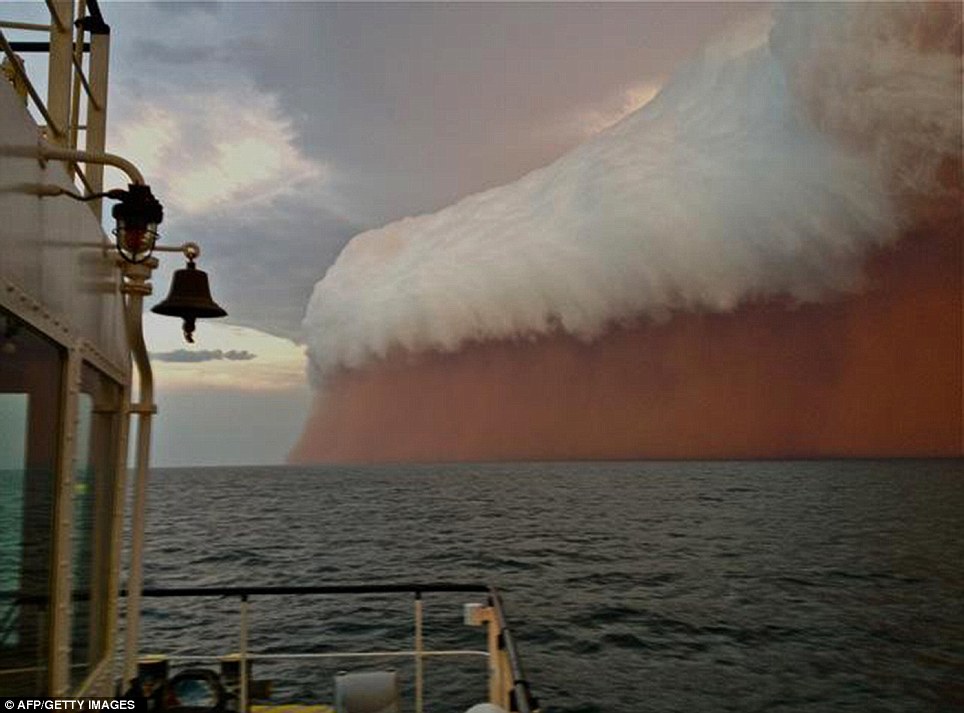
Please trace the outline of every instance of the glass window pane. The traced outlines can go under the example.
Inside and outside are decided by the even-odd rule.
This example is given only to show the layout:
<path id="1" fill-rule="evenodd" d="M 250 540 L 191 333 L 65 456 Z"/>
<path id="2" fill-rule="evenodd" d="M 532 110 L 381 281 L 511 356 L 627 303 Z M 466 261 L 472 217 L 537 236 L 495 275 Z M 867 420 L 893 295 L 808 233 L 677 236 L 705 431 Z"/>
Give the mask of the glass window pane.
<path id="1" fill-rule="evenodd" d="M 19 587 L 23 545 L 23 474 L 26 455 L 26 431 L 28 408 L 27 394 L 0 393 L 0 596 L 6 597 L 0 602 L 0 631 L 7 632 L 6 620 L 15 616 L 15 609 L 7 598 L 9 593 L 18 591 Z M 20 637 L 15 627 L 11 627 L 4 640 L 9 639 L 10 645 L 14 645 Z"/>
<path id="2" fill-rule="evenodd" d="M 47 608 L 49 595 L 56 465 L 58 456 L 61 392 L 65 354 L 60 347 L 33 330 L 9 312 L 0 309 L 0 696 L 36 695 L 46 693 L 48 683 L 47 664 L 49 641 Z"/>
<path id="3" fill-rule="evenodd" d="M 82 368 L 81 391 L 78 402 L 77 453 L 73 489 L 72 560 L 71 687 L 79 686 L 106 654 L 108 599 L 107 585 L 110 571 L 112 514 L 119 419 L 122 392 L 120 386 L 85 363 Z"/>

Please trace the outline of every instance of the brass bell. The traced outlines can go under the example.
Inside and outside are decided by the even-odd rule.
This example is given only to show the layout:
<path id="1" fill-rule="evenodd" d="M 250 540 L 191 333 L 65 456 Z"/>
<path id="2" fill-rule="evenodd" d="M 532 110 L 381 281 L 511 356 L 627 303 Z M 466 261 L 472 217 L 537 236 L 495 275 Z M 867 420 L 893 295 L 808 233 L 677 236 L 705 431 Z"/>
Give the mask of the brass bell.
<path id="1" fill-rule="evenodd" d="M 213 301 L 210 292 L 207 274 L 203 271 L 197 269 L 193 259 L 189 259 L 186 269 L 175 270 L 168 296 L 152 308 L 152 312 L 163 315 L 182 318 L 185 340 L 190 343 L 194 343 L 195 320 L 199 318 L 215 318 L 227 316 L 226 311 Z"/>

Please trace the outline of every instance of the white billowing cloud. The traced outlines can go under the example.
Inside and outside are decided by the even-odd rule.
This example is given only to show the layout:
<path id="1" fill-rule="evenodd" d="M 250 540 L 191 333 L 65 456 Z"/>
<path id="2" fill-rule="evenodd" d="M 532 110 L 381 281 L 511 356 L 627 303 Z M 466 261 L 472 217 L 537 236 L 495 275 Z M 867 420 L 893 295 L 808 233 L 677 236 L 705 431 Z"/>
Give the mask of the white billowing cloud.
<path id="1" fill-rule="evenodd" d="M 328 167 L 306 157 L 295 144 L 297 139 L 291 120 L 285 116 L 275 97 L 244 84 L 185 93 L 172 91 L 137 100 L 135 105 L 121 107 L 121 120 L 115 130 L 111 150 L 132 159 L 141 169 L 169 212 L 189 216 L 214 211 L 242 211 L 264 206 L 280 195 L 311 191 L 320 201 L 331 195 L 332 174 Z"/>
<path id="2" fill-rule="evenodd" d="M 404 219 L 354 237 L 315 288 L 303 323 L 316 376 L 339 366 L 358 367 L 395 349 L 452 351 L 473 340 L 529 338 L 559 330 L 591 340 L 613 325 L 642 317 L 663 318 L 677 310 L 728 311 L 750 299 L 781 294 L 804 302 L 860 287 L 860 265 L 869 249 L 895 239 L 900 219 L 888 191 L 928 191 L 934 187 L 929 177 L 940 154 L 956 150 L 960 126 L 960 63 L 952 41 L 919 51 L 921 37 L 943 26 L 949 38 L 960 32 L 960 9 L 952 5 L 874 5 L 846 3 L 780 6 L 770 32 L 758 30 L 713 47 L 640 109 L 551 164 L 510 184 L 471 196 L 437 213 Z"/>
<path id="3" fill-rule="evenodd" d="M 611 127 L 627 116 L 643 107 L 659 93 L 662 83 L 658 81 L 649 81 L 632 86 L 620 92 L 612 101 L 577 112 L 561 121 L 560 130 L 563 134 L 574 134 L 581 137 L 589 137 Z"/>

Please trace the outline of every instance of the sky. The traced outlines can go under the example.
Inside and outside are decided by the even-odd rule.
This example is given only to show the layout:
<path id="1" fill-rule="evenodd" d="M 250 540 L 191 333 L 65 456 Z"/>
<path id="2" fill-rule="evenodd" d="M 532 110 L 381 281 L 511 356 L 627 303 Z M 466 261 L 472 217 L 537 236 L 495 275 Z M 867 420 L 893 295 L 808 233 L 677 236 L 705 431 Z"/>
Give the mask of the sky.
<path id="1" fill-rule="evenodd" d="M 230 314 L 226 320 L 200 322 L 194 346 L 183 343 L 177 321 L 146 314 L 145 328 L 156 371 L 158 405 L 152 461 L 156 466 L 281 463 L 299 435 L 311 400 L 300 324 L 312 289 L 353 235 L 404 217 L 435 211 L 467 195 L 514 180 L 550 162 L 639 107 L 710 38 L 766 12 L 765 5 L 728 3 L 550 4 L 263 3 L 102 2 L 105 18 L 113 30 L 107 149 L 135 161 L 166 208 L 161 239 L 173 244 L 189 240 L 201 243 L 200 267 L 209 273 L 214 297 Z M 172 270 L 183 266 L 175 255 L 164 255 L 155 280 L 155 300 L 164 297 Z"/>
<path id="2" fill-rule="evenodd" d="M 592 152 L 630 124 L 672 102 L 673 88 L 640 113 L 673 76 L 699 78 L 700 51 L 715 39 L 728 38 L 707 52 L 745 51 L 738 39 L 759 33 L 772 9 L 766 3 L 491 3 L 139 2 L 102 0 L 105 17 L 113 29 L 108 149 L 138 164 L 167 210 L 161 238 L 170 245 L 192 240 L 203 247 L 199 266 L 209 273 L 215 298 L 230 312 L 227 319 L 200 323 L 195 346 L 182 343 L 178 322 L 145 313 L 146 335 L 154 357 L 160 413 L 156 422 L 153 462 L 158 465 L 282 463 L 301 433 L 312 399 L 304 341 L 309 337 L 317 360 L 317 326 L 309 336 L 302 327 L 310 295 L 349 241 L 364 263 L 366 236 L 417 233 L 437 215 L 465 215 L 448 207 L 467 197 L 517 181 L 536 186 L 536 169 Z M 367 295 L 380 295 L 423 315 L 428 301 L 417 278 L 414 303 L 374 271 L 348 285 L 356 299 L 330 332 L 358 332 L 377 310 L 365 309 Z M 180 257 L 164 253 L 151 303 L 164 298 L 172 270 L 184 266 Z M 647 189 L 637 207 L 650 217 L 645 202 L 672 203 L 679 194 L 660 197 Z M 439 296 L 456 314 L 459 301 L 445 290 Z M 124 176 L 108 173 L 108 187 L 124 185 Z M 483 252 L 499 252 L 498 241 L 481 241 Z M 515 255 L 531 235 L 504 248 Z M 446 223 L 438 240 L 454 245 Z M 486 216 L 468 215 L 465 225 L 487 221 Z M 578 264 L 579 249 L 561 255 Z M 619 215 L 618 206 L 608 206 L 602 215 Z"/>

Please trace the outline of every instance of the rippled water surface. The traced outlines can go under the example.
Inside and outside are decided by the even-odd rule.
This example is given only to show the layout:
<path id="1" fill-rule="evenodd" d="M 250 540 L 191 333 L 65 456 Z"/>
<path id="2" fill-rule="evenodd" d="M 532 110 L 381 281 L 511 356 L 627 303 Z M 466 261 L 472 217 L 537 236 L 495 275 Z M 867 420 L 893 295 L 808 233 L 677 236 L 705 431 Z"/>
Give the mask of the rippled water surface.
<path id="1" fill-rule="evenodd" d="M 255 467 L 155 470 L 150 490 L 146 586 L 241 584 L 317 584 L 408 581 L 492 581 L 501 587 L 534 691 L 550 711 L 945 711 L 964 710 L 964 461 L 859 461 L 845 462 L 523 464 L 378 467 Z M 254 598 L 250 648 L 265 652 L 411 647 L 411 599 L 384 597 Z M 147 600 L 143 650 L 185 650 L 221 653 L 237 649 L 237 603 L 230 601 Z M 451 664 L 433 660 L 428 666 L 429 712 L 461 711 L 484 696 L 483 665 L 469 659 Z M 277 697 L 289 700 L 329 698 L 331 672 L 353 662 L 259 664 L 254 676 L 273 678 Z M 462 596 L 437 595 L 426 597 L 427 646 L 442 648 L 484 645 L 478 631 L 461 625 Z M 402 661 L 394 663 L 410 687 L 411 668 Z"/>

